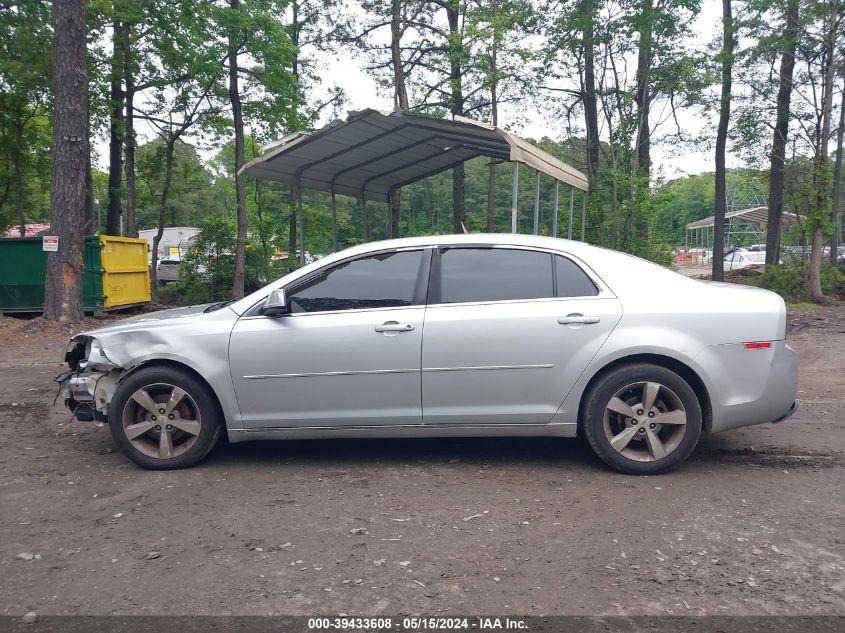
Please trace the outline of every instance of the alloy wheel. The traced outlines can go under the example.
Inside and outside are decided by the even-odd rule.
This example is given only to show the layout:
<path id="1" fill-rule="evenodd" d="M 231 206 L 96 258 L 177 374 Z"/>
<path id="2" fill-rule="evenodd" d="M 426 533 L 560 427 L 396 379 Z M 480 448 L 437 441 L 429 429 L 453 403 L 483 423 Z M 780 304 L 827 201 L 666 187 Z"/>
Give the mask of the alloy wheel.
<path id="1" fill-rule="evenodd" d="M 125 403 L 122 415 L 122 426 L 126 437 L 138 451 L 150 457 L 161 459 L 171 459 L 188 451 L 198 439 L 202 426 L 202 417 L 195 401 L 188 392 L 177 386 L 165 383 L 153 383 L 145 386 L 135 391 Z"/>
<path id="2" fill-rule="evenodd" d="M 676 393 L 664 385 L 653 381 L 632 383 L 617 391 L 606 405 L 603 420 L 603 427 L 606 439 L 617 452 L 632 460 L 643 462 L 653 462 L 664 458 L 678 448 L 686 432 L 687 416 L 683 403 Z"/>

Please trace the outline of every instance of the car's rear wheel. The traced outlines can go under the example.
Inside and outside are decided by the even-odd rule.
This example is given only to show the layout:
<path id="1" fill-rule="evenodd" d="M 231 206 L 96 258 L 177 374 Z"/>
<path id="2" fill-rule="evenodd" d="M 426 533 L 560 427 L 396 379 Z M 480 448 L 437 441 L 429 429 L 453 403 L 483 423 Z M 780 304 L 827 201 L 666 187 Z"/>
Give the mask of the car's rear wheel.
<path id="1" fill-rule="evenodd" d="M 191 466 L 202 460 L 211 450 L 219 438 L 222 427 L 218 406 L 207 387 L 189 373 L 172 367 L 153 367 L 141 369 L 127 377 L 119 386 L 109 407 L 109 425 L 113 439 L 122 452 L 136 464 L 149 469 L 176 469 Z"/>
<path id="2" fill-rule="evenodd" d="M 620 472 L 645 475 L 662 473 L 682 463 L 693 451 L 701 434 L 702 424 L 701 406 L 693 389 L 681 376 L 666 368 L 655 365 L 638 363 L 615 368 L 599 379 L 585 399 L 582 424 L 584 434 L 596 454 L 607 464 Z"/>

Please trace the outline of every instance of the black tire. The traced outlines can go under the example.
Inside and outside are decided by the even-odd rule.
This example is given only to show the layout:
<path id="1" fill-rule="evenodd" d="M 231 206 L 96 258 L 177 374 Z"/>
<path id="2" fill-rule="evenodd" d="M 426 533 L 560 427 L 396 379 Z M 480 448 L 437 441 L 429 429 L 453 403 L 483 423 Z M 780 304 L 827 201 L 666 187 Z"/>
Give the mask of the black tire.
<path id="1" fill-rule="evenodd" d="M 584 435 L 594 452 L 608 465 L 616 470 L 627 474 L 642 475 L 660 474 L 677 466 L 687 459 L 694 449 L 700 437 L 702 428 L 702 413 L 700 404 L 694 391 L 684 379 L 674 372 L 662 366 L 642 363 L 636 363 L 615 368 L 600 378 L 591 388 L 585 399 L 581 423 Z M 650 462 L 628 457 L 613 447 L 607 435 L 617 432 L 610 428 L 611 417 L 616 425 L 621 420 L 627 420 L 634 426 L 632 419 L 610 412 L 606 421 L 605 414 L 611 401 L 616 394 L 630 386 L 648 382 L 661 384 L 662 391 L 656 400 L 666 409 L 660 398 L 675 400 L 675 410 L 679 401 L 687 418 L 684 427 L 664 425 L 667 432 L 672 434 L 673 449 L 657 460 L 652 452 Z M 633 434 L 634 442 L 642 443 L 642 453 L 651 453 L 649 439 Z M 657 422 L 660 417 L 653 417 L 652 421 Z M 626 452 L 637 452 L 626 448 Z M 658 427 L 658 433 L 663 431 Z"/>
<path id="2" fill-rule="evenodd" d="M 169 470 L 190 467 L 204 459 L 216 444 L 222 432 L 223 422 L 218 403 L 208 387 L 190 373 L 174 367 L 160 366 L 151 366 L 137 370 L 120 383 L 110 404 L 108 415 L 109 425 L 113 440 L 124 455 L 141 467 L 153 470 Z M 184 442 L 177 450 L 175 441 L 171 441 L 171 448 L 175 449 L 172 457 L 162 458 L 149 454 L 148 446 L 155 447 L 156 436 L 161 437 L 161 433 L 154 427 L 133 441 L 126 436 L 124 415 L 130 417 L 146 413 L 131 397 L 139 390 L 149 388 L 148 393 L 152 394 L 163 385 L 174 386 L 184 391 L 187 396 L 179 405 L 193 412 L 194 419 L 200 422 L 199 432 L 196 436 L 174 429 L 171 437 L 183 436 Z"/>

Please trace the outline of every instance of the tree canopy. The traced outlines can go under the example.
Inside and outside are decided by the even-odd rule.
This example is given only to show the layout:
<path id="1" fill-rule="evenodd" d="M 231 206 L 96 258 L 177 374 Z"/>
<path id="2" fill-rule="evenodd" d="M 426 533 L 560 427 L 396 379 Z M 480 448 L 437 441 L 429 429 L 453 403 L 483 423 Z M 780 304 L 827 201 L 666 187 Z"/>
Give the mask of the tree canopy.
<path id="1" fill-rule="evenodd" d="M 368 0 L 359 4 L 337 0 L 88 0 L 84 5 L 88 88 L 87 231 L 126 232 L 177 224 L 202 225 L 216 217 L 236 222 L 234 294 L 242 292 L 243 265 L 251 252 L 261 252 L 263 272 L 248 285 L 272 273 L 272 261 L 298 266 L 294 251 L 300 227 L 289 187 L 237 176 L 238 168 L 268 143 L 296 131 L 326 124 L 349 104 L 342 77 L 325 72 L 339 56 L 352 59 L 375 79 L 379 97 L 391 98 L 396 108 L 441 116 L 466 115 L 517 131 L 528 121 L 547 121 L 551 138 L 534 139 L 543 148 L 589 174 L 586 240 L 666 263 L 672 248 L 685 246 L 687 223 L 749 201 L 772 202 L 769 219 L 776 258 L 780 242 L 779 216 L 786 210 L 806 218 L 788 239 L 802 241 L 814 253 L 808 283 L 818 299 L 822 255 L 841 242 L 841 193 L 844 71 L 843 4 L 840 0 L 723 0 L 719 23 L 708 25 L 703 15 L 716 15 L 716 0 Z M 0 229 L 51 220 L 50 193 L 53 129 L 57 108 L 54 75 L 54 4 L 45 0 L 10 1 L 0 5 Z M 508 231 L 513 172 L 508 166 L 480 158 L 402 189 L 389 207 L 338 197 L 337 247 L 384 237 L 458 231 Z M 329 197 L 305 191 L 303 201 L 306 251 L 318 254 L 333 248 Z M 710 150 L 715 143 L 734 158 L 732 170 L 715 156 L 714 169 L 669 179 L 656 157 L 674 155 L 682 168 L 684 152 Z M 519 231 L 532 231 L 534 174 L 520 174 Z M 550 233 L 553 185 L 547 182 L 541 189 L 541 232 Z M 560 196 L 560 235 L 568 230 L 568 191 Z M 720 108 L 723 133 L 716 134 Z M 701 131 L 689 122 L 704 120 Z"/>

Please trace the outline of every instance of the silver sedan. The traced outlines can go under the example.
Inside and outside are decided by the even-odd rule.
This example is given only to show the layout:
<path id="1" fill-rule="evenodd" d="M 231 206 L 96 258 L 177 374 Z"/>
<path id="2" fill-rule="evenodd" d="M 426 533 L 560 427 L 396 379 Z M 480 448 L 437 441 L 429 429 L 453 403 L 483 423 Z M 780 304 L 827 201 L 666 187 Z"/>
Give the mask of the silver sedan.
<path id="1" fill-rule="evenodd" d="M 678 465 L 691 454 L 701 434 L 787 419 L 795 409 L 798 357 L 785 341 L 786 317 L 783 299 L 769 291 L 693 280 L 638 258 L 576 242 L 541 237 L 497 234 L 424 237 L 365 244 L 315 261 L 239 301 L 177 309 L 139 316 L 75 336 L 65 354 L 69 369 L 62 377 L 66 403 L 80 420 L 107 420 L 116 445 L 132 460 L 145 468 L 170 469 L 193 465 L 205 457 L 225 430 L 230 441 L 340 437 L 516 436 L 585 437 L 600 458 L 615 469 L 632 474 L 657 474 Z"/>

